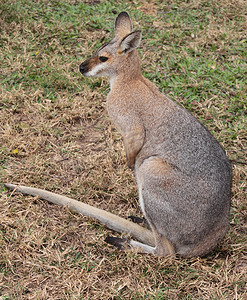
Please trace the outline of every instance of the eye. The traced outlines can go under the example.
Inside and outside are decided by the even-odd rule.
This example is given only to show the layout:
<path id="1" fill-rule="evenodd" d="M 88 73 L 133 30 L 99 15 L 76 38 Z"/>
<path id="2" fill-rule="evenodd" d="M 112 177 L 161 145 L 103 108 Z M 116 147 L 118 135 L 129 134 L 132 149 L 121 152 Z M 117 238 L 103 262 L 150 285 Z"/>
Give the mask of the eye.
<path id="1" fill-rule="evenodd" d="M 108 58 L 104 56 L 100 56 L 99 59 L 101 62 L 105 62 L 109 59 Z"/>

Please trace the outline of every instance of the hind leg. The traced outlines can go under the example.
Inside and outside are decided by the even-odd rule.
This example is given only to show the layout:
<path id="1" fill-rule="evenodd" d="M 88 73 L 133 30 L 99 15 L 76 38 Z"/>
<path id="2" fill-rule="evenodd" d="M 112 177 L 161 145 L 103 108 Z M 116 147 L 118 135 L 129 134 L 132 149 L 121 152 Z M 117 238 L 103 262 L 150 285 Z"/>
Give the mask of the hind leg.
<path id="1" fill-rule="evenodd" d="M 140 250 L 145 253 L 151 253 L 162 256 L 174 255 L 176 250 L 169 237 L 169 233 L 171 237 L 175 236 L 171 232 L 172 223 L 177 222 L 174 219 L 174 215 L 172 212 L 172 206 L 166 194 L 166 190 L 169 184 L 172 184 L 173 174 L 178 171 L 159 158 L 157 157 L 150 157 L 143 162 L 140 166 L 136 165 L 136 175 L 139 193 L 139 200 L 142 211 L 153 233 L 155 242 L 155 247 L 132 240 L 117 238 L 111 238 L 106 241 L 121 249 L 135 249 Z M 175 183 L 176 187 L 177 183 Z"/>
<path id="2" fill-rule="evenodd" d="M 193 176 L 184 172 L 174 165 L 170 165 L 158 157 L 149 157 L 140 164 L 136 163 L 136 175 L 139 191 L 139 199 L 142 210 L 145 217 L 149 223 L 154 235 L 157 255 L 166 255 L 176 253 L 186 257 L 193 256 L 200 256 L 205 254 L 216 246 L 217 242 L 223 237 L 227 229 L 229 212 L 229 204 L 222 195 L 222 184 L 220 180 L 217 182 L 210 180 L 206 180 L 199 176 Z"/>
<path id="3" fill-rule="evenodd" d="M 142 163 L 142 165 L 136 168 L 136 176 L 138 185 L 139 195 L 139 200 L 142 211 L 150 226 L 154 235 L 155 241 L 155 248 L 154 253 L 161 256 L 174 255 L 175 251 L 174 245 L 168 239 L 165 234 L 165 230 L 160 230 L 164 221 L 163 217 L 163 213 L 165 210 L 168 214 L 171 207 L 168 201 L 166 201 L 164 187 L 165 189 L 164 181 L 164 177 L 170 172 L 172 168 L 161 159 L 157 157 L 150 157 Z"/>

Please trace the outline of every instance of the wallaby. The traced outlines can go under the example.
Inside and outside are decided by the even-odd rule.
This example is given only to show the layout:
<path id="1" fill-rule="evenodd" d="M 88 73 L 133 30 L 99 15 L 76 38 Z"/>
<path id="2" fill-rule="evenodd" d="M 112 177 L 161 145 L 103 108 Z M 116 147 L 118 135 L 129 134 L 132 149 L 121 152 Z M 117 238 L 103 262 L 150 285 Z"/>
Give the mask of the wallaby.
<path id="1" fill-rule="evenodd" d="M 228 230 L 231 193 L 231 166 L 224 151 L 216 140 L 203 125 L 188 112 L 159 91 L 157 87 L 148 80 L 142 76 L 138 54 L 136 49 L 141 42 L 141 31 L 132 31 L 132 25 L 129 15 L 125 12 L 121 12 L 115 20 L 115 34 L 113 39 L 98 50 L 95 54 L 80 65 L 80 71 L 85 77 L 109 76 L 111 90 L 107 97 L 107 110 L 112 121 L 123 136 L 124 145 L 127 157 L 127 163 L 130 168 L 134 169 L 138 186 L 140 207 L 152 231 L 146 229 L 134 223 L 112 215 L 79 202 L 43 191 L 39 192 L 40 197 L 62 205 L 68 204 L 71 208 L 89 216 L 94 217 L 116 231 L 129 233 L 139 241 L 117 240 L 118 244 L 141 249 L 145 252 L 163 256 L 178 254 L 185 257 L 202 256 L 211 251 L 224 236 Z M 35 189 L 24 187 L 18 189 L 24 193 L 38 195 Z M 17 186 L 8 184 L 7 187 L 14 189 Z"/>

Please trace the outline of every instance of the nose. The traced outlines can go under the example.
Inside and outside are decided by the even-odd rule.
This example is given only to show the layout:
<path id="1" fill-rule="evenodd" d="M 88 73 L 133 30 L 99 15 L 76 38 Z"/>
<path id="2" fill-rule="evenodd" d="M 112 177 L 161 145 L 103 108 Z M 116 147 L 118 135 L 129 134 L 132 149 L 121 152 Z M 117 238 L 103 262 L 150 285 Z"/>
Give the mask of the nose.
<path id="1" fill-rule="evenodd" d="M 82 63 L 79 67 L 79 69 L 82 74 L 85 73 L 85 65 Z"/>
<path id="2" fill-rule="evenodd" d="M 80 66 L 79 69 L 80 71 L 83 75 L 89 71 L 89 67 L 88 60 L 84 61 Z"/>

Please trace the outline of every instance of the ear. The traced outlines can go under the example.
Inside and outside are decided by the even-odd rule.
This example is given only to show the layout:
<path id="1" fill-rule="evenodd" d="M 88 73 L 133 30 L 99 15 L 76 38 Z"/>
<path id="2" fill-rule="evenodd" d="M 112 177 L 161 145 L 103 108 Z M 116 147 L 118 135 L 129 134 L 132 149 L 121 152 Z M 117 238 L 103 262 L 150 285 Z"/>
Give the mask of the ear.
<path id="1" fill-rule="evenodd" d="M 142 31 L 138 30 L 131 33 L 124 37 L 120 44 L 120 52 L 122 53 L 126 53 L 131 51 L 138 47 L 140 43 L 141 39 L 141 32 Z"/>
<path id="2" fill-rule="evenodd" d="M 132 26 L 130 18 L 127 12 L 121 12 L 116 19 L 115 24 L 115 37 L 118 39 L 122 39 L 122 38 L 132 32 Z"/>

